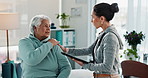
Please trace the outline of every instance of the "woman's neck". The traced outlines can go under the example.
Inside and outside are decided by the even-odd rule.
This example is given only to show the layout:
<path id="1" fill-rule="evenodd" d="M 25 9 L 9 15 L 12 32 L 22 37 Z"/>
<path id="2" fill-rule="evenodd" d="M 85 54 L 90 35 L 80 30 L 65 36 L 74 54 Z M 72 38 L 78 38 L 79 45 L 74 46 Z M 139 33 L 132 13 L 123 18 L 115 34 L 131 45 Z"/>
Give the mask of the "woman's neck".
<path id="1" fill-rule="evenodd" d="M 104 32 L 110 25 L 111 27 L 111 25 L 109 22 L 105 22 L 101 28 L 103 29 Z"/>

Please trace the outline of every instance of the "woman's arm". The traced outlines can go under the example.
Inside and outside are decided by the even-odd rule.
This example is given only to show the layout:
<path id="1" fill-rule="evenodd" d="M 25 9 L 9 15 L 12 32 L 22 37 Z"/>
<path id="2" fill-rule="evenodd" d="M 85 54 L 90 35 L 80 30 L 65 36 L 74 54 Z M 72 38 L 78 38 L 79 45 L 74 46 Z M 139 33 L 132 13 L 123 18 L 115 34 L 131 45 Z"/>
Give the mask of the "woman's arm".
<path id="1" fill-rule="evenodd" d="M 59 44 L 58 44 L 63 51 L 63 52 L 67 52 L 66 53 L 78 56 L 83 55 L 87 55 L 92 53 L 96 43 L 97 43 L 97 39 L 90 47 L 86 48 L 66 48 L 62 46 Z"/>

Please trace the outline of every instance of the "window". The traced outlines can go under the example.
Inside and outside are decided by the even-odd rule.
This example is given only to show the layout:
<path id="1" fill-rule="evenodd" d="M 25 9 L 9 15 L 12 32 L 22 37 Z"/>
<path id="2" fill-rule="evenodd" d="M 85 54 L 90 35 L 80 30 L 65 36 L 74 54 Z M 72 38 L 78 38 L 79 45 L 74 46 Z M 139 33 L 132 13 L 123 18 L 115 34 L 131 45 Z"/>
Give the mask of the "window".
<path id="1" fill-rule="evenodd" d="M 141 32 L 145 34 L 145 38 L 144 41 L 141 42 L 141 44 L 139 44 L 137 48 L 138 48 L 138 55 L 140 55 L 140 61 L 143 62 L 143 58 L 142 60 L 143 56 L 144 58 L 143 54 L 147 54 L 148 52 L 148 30 L 147 32 L 148 28 L 147 23 L 148 22 L 147 17 L 148 19 L 148 1 L 146 0 L 128 0 L 128 10 L 127 15 L 128 15 L 126 28 L 127 28 L 128 31 L 132 31 L 133 29 L 138 32 L 143 31 Z"/>

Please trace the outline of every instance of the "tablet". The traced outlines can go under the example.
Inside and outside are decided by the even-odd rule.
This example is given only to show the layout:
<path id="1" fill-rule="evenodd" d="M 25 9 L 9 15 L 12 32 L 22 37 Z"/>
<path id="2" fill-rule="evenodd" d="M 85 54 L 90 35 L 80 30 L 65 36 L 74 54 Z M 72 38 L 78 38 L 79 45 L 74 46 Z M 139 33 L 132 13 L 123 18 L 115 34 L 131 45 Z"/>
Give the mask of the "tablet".
<path id="1" fill-rule="evenodd" d="M 76 57 L 66 53 L 62 52 L 61 51 L 62 54 L 74 59 L 82 62 L 86 64 L 90 63 L 89 62 Z"/>

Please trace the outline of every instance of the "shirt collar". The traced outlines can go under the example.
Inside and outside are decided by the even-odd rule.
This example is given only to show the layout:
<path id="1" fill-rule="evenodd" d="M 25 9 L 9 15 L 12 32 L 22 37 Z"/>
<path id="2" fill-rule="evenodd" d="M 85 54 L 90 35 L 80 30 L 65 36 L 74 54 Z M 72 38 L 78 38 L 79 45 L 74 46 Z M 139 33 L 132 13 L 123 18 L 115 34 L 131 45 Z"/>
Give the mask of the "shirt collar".
<path id="1" fill-rule="evenodd" d="M 41 41 L 34 36 L 34 34 L 30 34 L 29 37 L 33 39 L 38 41 L 39 42 L 45 43 L 46 42 L 50 39 L 50 36 L 47 38 Z"/>

